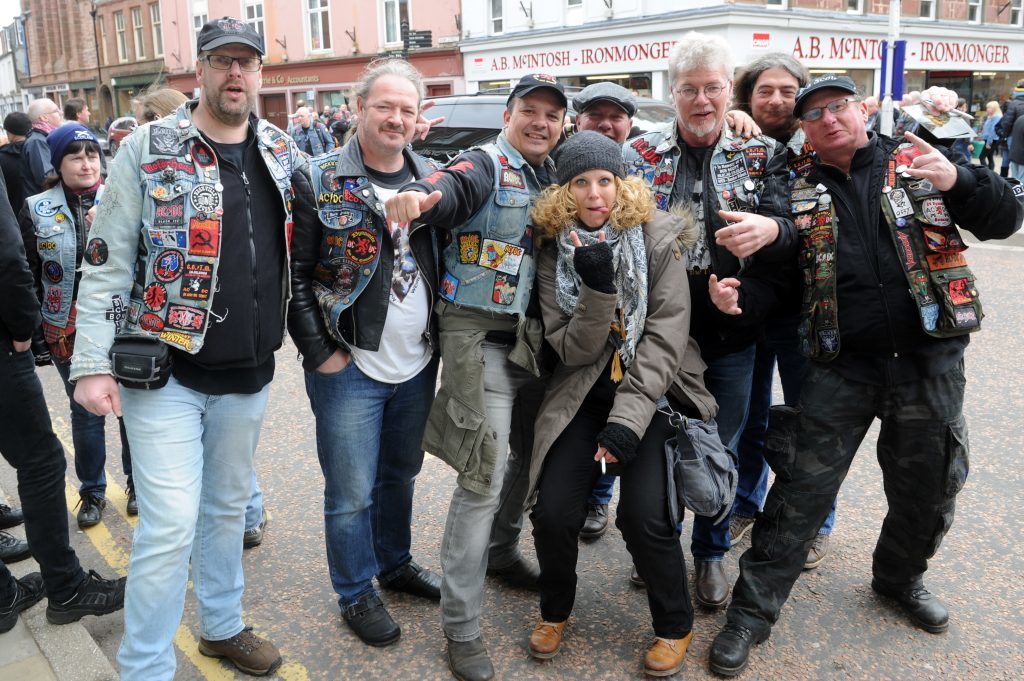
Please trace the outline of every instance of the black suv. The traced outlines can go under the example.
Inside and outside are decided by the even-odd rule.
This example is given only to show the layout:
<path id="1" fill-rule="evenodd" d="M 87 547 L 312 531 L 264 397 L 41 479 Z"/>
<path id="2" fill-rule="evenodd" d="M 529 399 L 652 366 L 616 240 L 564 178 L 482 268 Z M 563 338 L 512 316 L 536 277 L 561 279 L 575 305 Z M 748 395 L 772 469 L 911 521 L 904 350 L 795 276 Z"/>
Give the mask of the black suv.
<path id="1" fill-rule="evenodd" d="M 431 129 L 426 140 L 414 139 L 413 148 L 417 153 L 445 164 L 466 149 L 493 141 L 503 127 L 503 115 L 510 89 L 493 89 L 475 93 L 431 98 L 436 104 L 425 113 L 428 118 L 445 117 L 445 121 Z M 656 125 L 672 121 L 676 113 L 672 105 L 649 98 L 637 97 L 638 110 L 633 120 L 634 126 L 630 134 L 630 138 L 649 131 Z M 573 121 L 576 115 L 572 108 L 572 97 L 581 88 L 567 88 L 566 93 L 569 103 L 568 118 Z"/>

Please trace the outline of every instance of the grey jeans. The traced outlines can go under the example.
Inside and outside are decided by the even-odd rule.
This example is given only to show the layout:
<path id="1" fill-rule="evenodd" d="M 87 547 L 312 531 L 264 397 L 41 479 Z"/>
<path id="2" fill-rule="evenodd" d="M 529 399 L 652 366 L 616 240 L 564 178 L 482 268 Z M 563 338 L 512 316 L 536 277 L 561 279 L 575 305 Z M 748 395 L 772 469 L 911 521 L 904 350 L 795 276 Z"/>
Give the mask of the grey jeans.
<path id="1" fill-rule="evenodd" d="M 502 496 L 502 485 L 493 484 L 486 494 L 477 494 L 457 485 L 449 509 L 440 555 L 443 572 L 441 603 L 442 624 L 447 638 L 458 641 L 468 641 L 480 636 L 479 618 L 487 566 L 492 524 Z M 491 480 L 504 482 L 513 407 L 516 395 L 520 388 L 536 379 L 528 372 L 507 359 L 510 347 L 485 341 L 483 346 L 486 422 L 493 432 L 498 455 Z"/>

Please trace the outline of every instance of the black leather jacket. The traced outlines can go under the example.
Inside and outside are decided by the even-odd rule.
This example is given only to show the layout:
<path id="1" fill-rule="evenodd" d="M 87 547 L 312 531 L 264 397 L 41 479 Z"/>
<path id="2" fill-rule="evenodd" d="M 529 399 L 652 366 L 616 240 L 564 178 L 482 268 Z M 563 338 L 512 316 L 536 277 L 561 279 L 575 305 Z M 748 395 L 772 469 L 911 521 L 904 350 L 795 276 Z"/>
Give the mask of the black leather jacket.
<path id="1" fill-rule="evenodd" d="M 315 213 L 308 219 L 296 217 L 292 240 L 291 261 L 292 295 L 287 322 L 290 334 L 303 358 L 303 368 L 311 372 L 329 358 L 339 346 L 326 329 L 327 320 L 313 289 L 316 268 L 320 263 L 321 254 L 329 250 L 325 245 L 326 234 L 317 212 L 319 197 L 311 197 L 310 208 Z M 387 313 L 393 274 L 392 241 L 384 216 L 383 204 L 372 193 L 360 209 L 363 216 L 353 224 L 373 228 L 382 254 L 365 287 L 354 302 L 343 310 L 337 320 L 336 335 L 340 335 L 346 346 L 376 351 L 379 347 Z M 437 251 L 432 229 L 426 225 L 414 225 L 410 235 L 410 246 L 415 260 L 431 295 L 431 308 L 439 283 Z M 355 180 L 361 185 L 368 181 L 357 137 L 343 147 L 313 161 L 322 162 L 325 158 L 336 157 L 335 174 L 336 184 L 341 187 L 346 180 Z M 403 152 L 416 180 L 429 175 L 434 169 L 422 158 L 407 149 Z M 428 329 L 428 342 L 436 354 L 438 346 L 435 316 L 431 311 Z M 356 197 L 362 203 L 362 192 L 356 192 Z"/>
<path id="2" fill-rule="evenodd" d="M 8 352 L 7 344 L 12 340 L 29 340 L 40 323 L 40 308 L 31 271 L 27 262 L 25 249 L 14 214 L 7 200 L 6 187 L 0 182 L 0 249 L 0 344 L 0 351 Z"/>

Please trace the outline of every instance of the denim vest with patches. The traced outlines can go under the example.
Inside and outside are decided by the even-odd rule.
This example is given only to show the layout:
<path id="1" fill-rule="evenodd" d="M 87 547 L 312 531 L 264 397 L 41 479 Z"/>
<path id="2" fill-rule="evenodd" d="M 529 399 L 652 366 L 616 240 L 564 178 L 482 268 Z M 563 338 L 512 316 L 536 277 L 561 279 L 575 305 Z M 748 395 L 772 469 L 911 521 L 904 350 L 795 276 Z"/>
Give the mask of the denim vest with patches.
<path id="1" fill-rule="evenodd" d="M 67 326 L 72 304 L 76 272 L 77 238 L 76 227 L 61 184 L 58 184 L 50 189 L 28 198 L 26 202 L 33 225 L 36 241 L 36 249 L 39 255 L 43 298 L 41 313 L 43 321 L 58 328 L 63 328 Z"/>
<path id="2" fill-rule="evenodd" d="M 176 348 L 195 355 L 202 348 L 217 287 L 217 273 L 221 250 L 223 199 L 218 162 L 213 148 L 205 142 L 193 122 L 189 105 L 183 105 L 173 114 L 149 125 L 134 134 L 145 134 L 140 151 L 140 190 L 143 194 L 141 235 L 133 285 L 126 313 L 125 330 L 130 333 L 153 336 Z M 285 212 L 284 232 L 286 244 L 290 244 L 293 191 L 291 179 L 296 151 L 294 144 L 284 133 L 266 121 L 260 119 L 256 126 L 256 147 L 280 193 Z M 86 258 L 94 265 L 101 264 L 103 245 L 92 239 L 86 249 Z"/>
<path id="3" fill-rule="evenodd" d="M 480 147 L 491 159 L 495 170 L 493 189 L 487 203 L 465 223 L 451 230 L 451 242 L 443 252 L 444 272 L 440 285 L 439 296 L 457 305 L 498 314 L 523 315 L 526 311 L 534 281 L 535 269 L 533 234 L 529 215 L 533 199 L 540 193 L 541 188 L 533 170 L 519 152 L 509 144 L 502 133 L 494 143 Z"/>
<path id="4" fill-rule="evenodd" d="M 903 173 L 918 152 L 912 144 L 904 143 L 895 148 L 887 159 L 881 206 L 908 283 L 909 292 L 917 308 L 922 328 L 930 337 L 945 338 L 959 336 L 979 330 L 984 316 L 974 277 L 962 253 L 967 247 L 955 226 L 941 193 L 927 180 L 915 179 Z M 840 351 L 836 289 L 837 245 L 839 226 L 834 203 L 825 186 L 812 184 L 804 177 L 797 177 L 791 188 L 792 211 L 801 243 L 799 262 L 803 277 L 802 318 L 799 330 L 801 349 L 806 356 L 821 361 L 832 360 Z"/>

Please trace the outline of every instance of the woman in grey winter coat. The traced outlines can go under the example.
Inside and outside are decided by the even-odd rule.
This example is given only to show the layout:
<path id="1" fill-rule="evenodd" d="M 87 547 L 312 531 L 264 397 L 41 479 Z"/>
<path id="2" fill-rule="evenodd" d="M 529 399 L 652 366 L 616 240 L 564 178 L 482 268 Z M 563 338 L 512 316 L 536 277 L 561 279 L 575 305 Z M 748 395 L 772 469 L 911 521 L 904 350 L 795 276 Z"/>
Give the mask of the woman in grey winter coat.
<path id="1" fill-rule="evenodd" d="M 622 476 L 617 521 L 641 577 L 645 580 L 656 639 L 644 657 L 646 674 L 668 676 L 680 670 L 691 635 L 693 616 L 678 528 L 669 517 L 664 441 L 675 433 L 666 415 L 656 410 L 656 401 L 667 395 L 672 408 L 695 417 L 711 419 L 718 408 L 701 381 L 705 366 L 689 333 L 690 299 L 682 250 L 694 233 L 692 222 L 656 211 L 649 191 L 639 178 L 624 178 L 620 146 L 598 133 L 580 132 L 570 138 L 556 155 L 559 185 L 546 190 L 534 207 L 533 218 L 541 244 L 537 262 L 537 285 L 547 340 L 559 357 L 535 428 L 536 438 L 530 475 L 535 543 L 540 565 L 541 617 L 530 638 L 530 653 L 543 660 L 556 654 L 574 602 L 578 536 L 586 517 L 588 496 L 603 467 L 609 465 Z"/>

